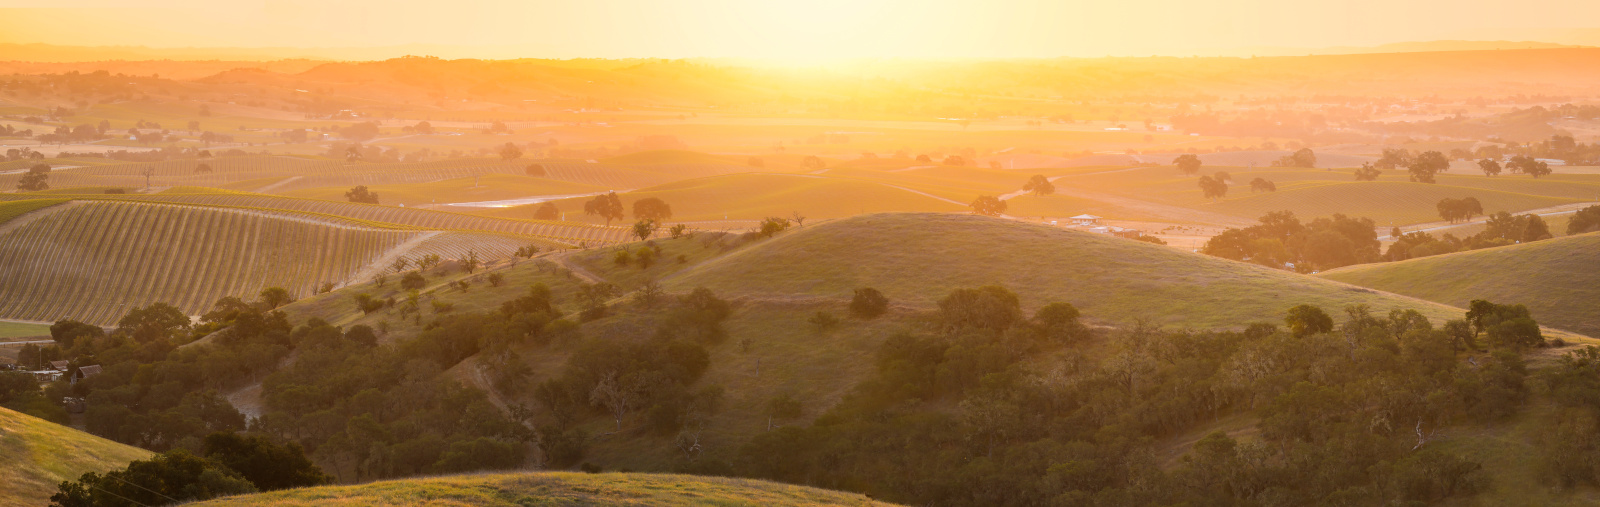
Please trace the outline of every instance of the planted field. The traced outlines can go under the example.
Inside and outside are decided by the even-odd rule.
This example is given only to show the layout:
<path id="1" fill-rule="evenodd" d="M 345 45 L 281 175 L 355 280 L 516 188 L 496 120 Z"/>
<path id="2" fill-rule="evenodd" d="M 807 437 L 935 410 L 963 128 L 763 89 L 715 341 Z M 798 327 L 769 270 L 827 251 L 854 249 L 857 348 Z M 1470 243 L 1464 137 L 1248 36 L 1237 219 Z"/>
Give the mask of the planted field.
<path id="1" fill-rule="evenodd" d="M 606 188 L 586 184 L 516 175 L 492 174 L 477 178 L 461 178 L 425 183 L 370 185 L 369 190 L 378 193 L 383 204 L 413 207 L 422 205 L 505 200 L 542 196 L 570 195 L 603 192 Z M 292 197 L 337 201 L 346 199 L 345 194 L 351 187 L 347 186 L 308 188 L 285 191 L 273 191 L 279 194 Z"/>
<path id="2" fill-rule="evenodd" d="M 897 211 L 964 211 L 967 207 L 914 192 L 868 181 L 821 176 L 760 173 L 750 173 L 703 178 L 672 183 L 619 195 L 630 214 L 634 202 L 647 198 L 659 198 L 672 206 L 673 218 L 668 222 L 733 219 L 761 219 L 767 217 L 788 217 L 795 211 L 809 218 L 834 218 L 866 213 Z M 558 208 L 567 213 L 568 219 L 594 220 L 581 214 L 585 197 L 555 201 Z M 531 217 L 539 205 L 529 205 L 484 213 L 496 216 L 519 218 Z"/>
<path id="3" fill-rule="evenodd" d="M 1077 305 L 1086 317 L 1103 322 L 1128 323 L 1146 317 L 1161 325 L 1207 327 L 1239 326 L 1280 315 L 1295 304 L 1315 304 L 1334 313 L 1348 304 L 1365 303 L 1382 312 L 1394 308 L 1416 308 L 1437 321 L 1460 317 L 1460 310 L 1435 303 L 1355 287 L 1263 267 L 1194 254 L 1140 242 L 1025 223 L 954 214 L 883 214 L 844 219 L 801 229 L 703 263 L 663 281 L 671 291 L 704 286 L 722 294 L 777 298 L 808 297 L 848 298 L 853 288 L 875 287 L 895 302 L 928 308 L 952 289 L 994 284 L 1004 285 L 1019 295 L 1027 312 L 1057 300 Z"/>
<path id="4" fill-rule="evenodd" d="M 0 201 L 0 224 L 22 215 L 44 208 L 67 202 L 65 199 L 27 199 L 29 200 L 6 201 Z"/>
<path id="5" fill-rule="evenodd" d="M 1600 267 L 1600 234 L 1591 233 L 1503 247 L 1448 254 L 1396 262 L 1352 266 L 1318 274 L 1323 278 L 1388 291 L 1456 306 L 1466 306 L 1472 299 L 1484 299 L 1503 304 L 1526 304 L 1541 324 L 1589 335 L 1600 335 Z"/>
<path id="6" fill-rule="evenodd" d="M 240 506 L 261 507 L 371 505 L 467 505 L 504 507 L 538 505 L 633 506 L 764 506 L 787 507 L 849 505 L 854 506 L 888 506 L 863 495 L 756 480 L 664 474 L 614 473 L 590 474 L 570 472 L 514 473 L 465 475 L 384 481 L 359 485 L 327 486 L 231 497 L 193 504 L 197 506 L 217 507 Z"/>
<path id="7" fill-rule="evenodd" d="M 1591 200 L 1600 192 L 1600 178 L 1584 175 L 1566 175 L 1564 179 L 1517 176 L 1488 177 L 1465 174 L 1440 174 L 1438 184 L 1411 183 L 1402 171 L 1389 171 L 1373 182 L 1355 182 L 1349 170 L 1218 167 L 1202 167 L 1200 173 L 1207 176 L 1219 171 L 1230 172 L 1231 183 L 1227 196 L 1216 203 L 1204 197 L 1197 184 L 1198 176 L 1183 176 L 1170 165 L 1064 175 L 1054 181 L 1059 188 L 1108 194 L 1253 220 L 1270 211 L 1291 210 L 1303 220 L 1335 214 L 1373 218 L 1380 226 L 1401 225 L 1438 221 L 1436 205 L 1443 198 L 1477 197 L 1488 213 L 1504 210 L 1514 212 Z M 1276 192 L 1251 192 L 1249 184 L 1255 177 L 1270 180 L 1278 187 Z"/>
<path id="8" fill-rule="evenodd" d="M 131 461 L 149 458 L 151 452 L 105 439 L 61 425 L 0 407 L 0 488 L 0 507 L 34 507 L 48 504 L 59 483 L 66 480 L 74 480 L 88 472 L 102 473 L 110 470 L 124 468 Z"/>
<path id="9" fill-rule="evenodd" d="M 48 321 L 67 317 L 96 324 L 111 324 L 130 308 L 165 301 L 190 314 L 200 314 L 223 296 L 250 297 L 267 287 L 282 286 L 298 297 L 309 295 L 318 283 L 344 283 L 368 263 L 420 233 L 415 231 L 370 228 L 240 209 L 110 201 L 84 201 L 28 216 L 27 222 L 0 232 L 0 278 L 9 282 L 0 287 L 0 318 Z"/>
<path id="10" fill-rule="evenodd" d="M 625 240 L 631 233 L 620 227 L 607 228 L 586 223 L 505 219 L 457 213 L 358 203 L 291 198 L 245 193 L 163 194 L 89 195 L 69 196 L 76 199 L 209 205 L 320 214 L 329 217 L 340 217 L 371 224 L 383 224 L 420 229 L 499 233 L 534 237 L 576 245 L 580 244 L 599 245 Z M 25 199 L 31 196 L 24 194 L 0 194 L 0 201 Z"/>

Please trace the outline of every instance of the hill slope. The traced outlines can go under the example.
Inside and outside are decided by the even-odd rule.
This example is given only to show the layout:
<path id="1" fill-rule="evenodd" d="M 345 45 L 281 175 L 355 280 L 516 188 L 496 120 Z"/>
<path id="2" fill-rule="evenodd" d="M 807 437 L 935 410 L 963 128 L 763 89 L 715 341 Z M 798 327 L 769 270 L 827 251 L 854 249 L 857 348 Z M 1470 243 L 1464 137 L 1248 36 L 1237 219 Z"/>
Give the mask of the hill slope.
<path id="1" fill-rule="evenodd" d="M 0 507 L 27 506 L 32 507 L 46 504 L 62 480 L 75 480 L 85 472 L 101 472 L 124 467 L 131 461 L 148 458 L 152 453 L 0 407 L 0 486 Z"/>
<path id="2" fill-rule="evenodd" d="M 1540 323 L 1589 335 L 1600 334 L 1600 312 L 1595 305 L 1600 299 L 1600 234 L 1586 234 L 1517 245 L 1435 256 L 1396 262 L 1347 267 L 1318 274 L 1324 278 L 1389 291 L 1456 306 L 1466 306 L 1472 299 L 1485 299 L 1497 302 L 1526 304 Z"/>
<path id="3" fill-rule="evenodd" d="M 645 198 L 659 198 L 672 207 L 674 221 L 737 219 L 760 219 L 773 216 L 788 217 L 795 211 L 812 218 L 834 218 L 866 213 L 897 211 L 962 211 L 964 206 L 904 189 L 868 181 L 820 176 L 765 173 L 746 173 L 707 177 L 675 182 L 621 194 L 625 207 Z M 580 214 L 587 197 L 555 201 L 556 206 L 567 213 L 568 219 L 604 221 Z M 539 205 L 527 205 L 481 213 L 485 215 L 512 218 L 531 218 Z"/>
<path id="4" fill-rule="evenodd" d="M 665 281 L 672 291 L 705 285 L 720 294 L 781 298 L 800 296 L 848 297 L 852 288 L 872 286 L 884 292 L 892 301 L 927 307 L 955 288 L 1001 283 L 1020 295 L 1027 311 L 1057 300 L 1072 303 L 1092 319 L 1128 323 L 1140 318 L 1156 318 L 1158 324 L 1205 327 L 1236 326 L 1281 315 L 1288 307 L 1307 302 L 1335 313 L 1348 304 L 1366 303 L 1378 311 L 1413 307 L 1436 319 L 1460 318 L 1460 310 L 1438 304 L 1330 282 L 1315 278 L 1123 239 L 1032 224 L 966 215 L 936 214 L 882 214 L 850 218 L 809 227 L 701 264 Z"/>
<path id="5" fill-rule="evenodd" d="M 111 324 L 132 307 L 167 301 L 191 316 L 205 311 L 223 296 L 251 297 L 266 287 L 283 287 L 297 298 L 310 295 L 317 284 L 342 285 L 374 274 L 400 256 L 410 259 L 432 252 L 446 258 L 463 258 L 471 251 L 484 260 L 504 256 L 535 240 L 496 234 L 392 228 L 332 217 L 274 210 L 107 200 L 72 201 L 24 214 L 0 224 L 0 281 L 0 318 L 45 321 L 66 317 L 101 325 Z"/>
<path id="6" fill-rule="evenodd" d="M 394 505 L 497 506 L 562 505 L 630 506 L 677 506 L 700 505 L 737 506 L 822 506 L 826 505 L 887 506 L 891 504 L 873 501 L 862 495 L 756 480 L 662 474 L 543 472 L 453 476 L 387 481 L 359 485 L 318 487 L 232 497 L 194 504 L 200 506 Z"/>

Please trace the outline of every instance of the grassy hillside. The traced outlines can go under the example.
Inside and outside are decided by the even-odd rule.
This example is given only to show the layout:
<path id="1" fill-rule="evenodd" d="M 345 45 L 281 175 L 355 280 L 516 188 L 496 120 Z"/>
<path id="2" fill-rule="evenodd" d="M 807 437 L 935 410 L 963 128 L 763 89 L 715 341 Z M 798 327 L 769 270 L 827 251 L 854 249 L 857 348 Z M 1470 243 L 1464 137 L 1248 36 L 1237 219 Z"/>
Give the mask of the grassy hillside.
<path id="1" fill-rule="evenodd" d="M 1321 273 L 1319 277 L 1398 293 L 1451 305 L 1464 306 L 1473 299 L 1486 299 L 1497 302 L 1526 304 L 1540 323 L 1589 335 L 1600 334 L 1600 313 L 1595 305 L 1600 298 L 1600 235 L 1591 233 L 1518 245 L 1435 256 L 1398 262 L 1353 266 Z"/>
<path id="2" fill-rule="evenodd" d="M 501 506 L 557 505 L 626 506 L 685 506 L 696 505 L 800 507 L 805 506 L 886 506 L 891 504 L 873 501 L 863 495 L 755 480 L 663 474 L 542 472 L 466 475 L 387 481 L 351 486 L 328 486 L 233 497 L 192 504 L 198 506 L 282 507 L 312 505 L 392 505 Z"/>
<path id="3" fill-rule="evenodd" d="M 0 507 L 40 506 L 47 503 L 50 496 L 56 492 L 58 483 L 65 480 L 74 480 L 86 472 L 101 472 L 124 467 L 131 461 L 148 458 L 152 453 L 0 407 L 0 486 Z"/>
<path id="4" fill-rule="evenodd" d="M 772 216 L 787 217 L 797 211 L 809 218 L 834 218 L 858 214 L 894 211 L 962 211 L 966 207 L 913 192 L 868 181 L 821 176 L 760 173 L 749 173 L 710 177 L 670 183 L 620 195 L 625 206 L 631 210 L 632 202 L 647 198 L 659 198 L 673 207 L 673 221 L 687 221 L 733 219 L 759 219 Z M 593 219 L 582 214 L 584 198 L 573 198 L 554 203 L 572 219 Z M 510 218 L 531 218 L 538 205 L 529 205 L 485 213 Z"/>
<path id="5" fill-rule="evenodd" d="M 1159 324 L 1203 327 L 1234 326 L 1276 317 L 1291 306 L 1307 302 L 1334 312 L 1349 304 L 1365 303 L 1382 312 L 1392 308 L 1415 308 L 1436 319 L 1459 318 L 1459 309 L 1325 281 L 1278 270 L 1189 253 L 1140 242 L 1044 226 L 965 215 L 933 214 L 885 214 L 850 218 L 809 227 L 701 264 L 667 280 L 668 287 L 677 291 L 703 285 L 723 294 L 784 298 L 797 296 L 848 297 L 852 288 L 872 286 L 884 292 L 892 301 L 928 307 L 954 288 L 1000 283 L 1019 294 L 1027 311 L 1057 300 L 1072 303 L 1093 319 L 1123 323 L 1146 317 Z"/>

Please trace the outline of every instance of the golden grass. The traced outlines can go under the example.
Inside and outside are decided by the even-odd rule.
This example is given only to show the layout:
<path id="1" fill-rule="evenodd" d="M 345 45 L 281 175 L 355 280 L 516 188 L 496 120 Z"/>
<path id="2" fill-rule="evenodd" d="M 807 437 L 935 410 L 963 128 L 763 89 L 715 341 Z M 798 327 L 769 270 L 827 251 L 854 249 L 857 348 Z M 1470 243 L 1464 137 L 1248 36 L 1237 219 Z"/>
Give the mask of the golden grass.
<path id="1" fill-rule="evenodd" d="M 0 494 L 0 507 L 33 507 L 46 504 L 61 481 L 74 480 L 86 472 L 103 472 L 124 467 L 131 461 L 148 458 L 152 452 L 118 443 L 0 407 Z"/>
<path id="2" fill-rule="evenodd" d="M 1504 304 L 1513 303 L 1526 304 L 1541 324 L 1593 336 L 1600 335 L 1600 273 L 1600 234 L 1591 233 L 1516 245 L 1435 256 L 1396 262 L 1347 267 L 1318 274 L 1323 278 L 1379 289 L 1456 306 L 1464 306 L 1474 299 L 1484 299 Z"/>
<path id="3" fill-rule="evenodd" d="M 954 288 L 999 284 L 1018 293 L 1027 311 L 1057 300 L 1077 305 L 1089 319 L 1127 324 L 1142 318 L 1170 326 L 1225 327 L 1278 319 L 1288 308 L 1305 302 L 1335 313 L 1348 304 L 1365 303 L 1382 312 L 1394 308 L 1416 308 L 1437 321 L 1460 317 L 1461 310 L 1435 303 L 1359 288 L 1283 271 L 1123 239 L 1027 223 L 954 214 L 883 214 L 850 218 L 808 227 L 706 262 L 664 280 L 670 291 L 705 286 L 725 295 L 782 298 L 795 296 L 848 298 L 853 288 L 874 286 L 896 302 L 927 308 Z"/>
<path id="4" fill-rule="evenodd" d="M 360 505 L 499 506 L 558 506 L 581 505 L 606 506 L 764 506 L 787 507 L 820 506 L 888 506 L 861 495 L 757 480 L 665 474 L 611 473 L 589 474 L 566 472 L 524 472 L 520 473 L 478 474 L 384 481 L 360 485 L 326 486 L 223 498 L 190 505 L 219 507 L 236 506 L 267 507 Z"/>
<path id="5" fill-rule="evenodd" d="M 0 338 L 20 338 L 43 337 L 47 338 L 50 336 L 49 325 L 45 324 L 40 324 L 0 321 Z"/>
<path id="6" fill-rule="evenodd" d="M 470 177 L 426 183 L 390 184 L 368 185 L 369 190 L 378 193 L 383 204 L 414 206 L 431 204 L 503 200 L 548 195 L 570 195 L 605 191 L 606 188 L 594 185 L 508 174 L 487 174 L 476 180 Z M 345 193 L 351 188 L 346 186 L 297 189 L 278 193 L 285 196 L 336 201 L 345 200 Z M 454 211 L 473 211 L 464 207 Z"/>

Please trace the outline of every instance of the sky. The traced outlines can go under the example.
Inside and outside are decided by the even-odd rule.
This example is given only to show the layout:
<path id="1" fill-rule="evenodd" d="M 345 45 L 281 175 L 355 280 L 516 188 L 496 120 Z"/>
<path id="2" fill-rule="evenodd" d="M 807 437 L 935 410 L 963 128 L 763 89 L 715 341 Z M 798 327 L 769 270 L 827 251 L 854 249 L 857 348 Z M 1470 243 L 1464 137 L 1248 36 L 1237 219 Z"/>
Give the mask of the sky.
<path id="1" fill-rule="evenodd" d="M 1600 45 L 1600 32 L 1581 25 L 1564 25 L 1562 20 L 1600 20 L 1600 0 L 1123 0 L 1089 1 L 1065 0 L 671 0 L 137 0 L 0 0 L 0 42 L 92 46 L 355 48 L 412 46 L 457 57 L 510 58 L 727 57 L 802 61 L 871 57 L 958 58 L 1094 56 L 1207 55 L 1269 47 L 1317 48 L 1445 39 L 1541 41 Z"/>

